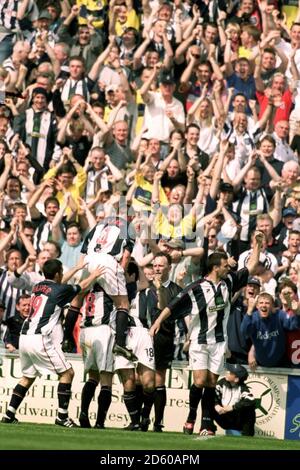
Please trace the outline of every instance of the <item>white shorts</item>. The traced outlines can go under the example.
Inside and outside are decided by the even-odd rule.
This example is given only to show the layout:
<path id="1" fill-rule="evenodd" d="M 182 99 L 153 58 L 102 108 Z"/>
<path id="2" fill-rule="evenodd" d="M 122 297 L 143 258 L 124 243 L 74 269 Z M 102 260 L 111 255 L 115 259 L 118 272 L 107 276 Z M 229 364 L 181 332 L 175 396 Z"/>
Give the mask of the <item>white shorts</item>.
<path id="1" fill-rule="evenodd" d="M 154 349 L 153 342 L 153 338 L 149 334 L 148 329 L 141 327 L 132 327 L 128 329 L 126 344 L 126 348 L 131 349 L 138 359 L 138 363 L 142 364 L 152 370 L 155 370 Z M 124 357 L 119 355 L 115 357 L 115 361 L 114 370 L 123 369 L 130 369 L 135 368 L 135 364 Z"/>
<path id="2" fill-rule="evenodd" d="M 22 374 L 26 377 L 33 378 L 42 375 L 46 375 L 50 373 L 55 373 L 59 375 L 71 368 L 71 364 L 66 360 L 60 344 L 56 341 L 55 341 L 51 335 L 43 335 L 38 334 L 34 335 L 20 335 L 20 341 L 19 346 Z"/>
<path id="3" fill-rule="evenodd" d="M 199 344 L 196 342 L 191 342 L 189 350 L 189 368 L 192 370 L 208 370 L 215 374 L 219 375 L 223 371 L 224 365 L 224 357 L 226 350 L 226 342 L 221 342 L 213 344 Z"/>
<path id="4" fill-rule="evenodd" d="M 82 352 L 84 363 L 84 370 L 87 372 L 91 370 L 110 372 L 113 372 L 113 355 L 112 350 L 114 342 L 114 336 L 109 325 L 100 325 L 84 328 L 82 328 L 80 334 L 80 345 Z"/>
<path id="5" fill-rule="evenodd" d="M 100 266 L 105 266 L 106 270 L 104 274 L 96 280 L 101 286 L 109 296 L 127 295 L 126 283 L 124 270 L 112 255 L 99 253 L 94 253 L 89 255 L 86 255 L 85 260 L 88 264 L 88 271 L 91 273 Z"/>

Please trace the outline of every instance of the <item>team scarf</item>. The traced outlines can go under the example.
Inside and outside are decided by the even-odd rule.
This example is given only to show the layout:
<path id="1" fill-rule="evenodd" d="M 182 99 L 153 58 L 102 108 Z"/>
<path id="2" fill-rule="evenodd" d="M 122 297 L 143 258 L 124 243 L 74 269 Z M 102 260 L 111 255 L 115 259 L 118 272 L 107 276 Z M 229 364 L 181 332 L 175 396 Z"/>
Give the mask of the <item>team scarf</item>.
<path id="1" fill-rule="evenodd" d="M 40 129 L 38 133 L 33 133 L 34 116 L 34 112 L 33 108 L 29 108 L 26 112 L 26 141 L 32 148 L 32 142 L 34 137 L 38 137 L 38 142 L 36 156 L 35 156 L 40 165 L 44 167 L 45 156 L 46 158 L 47 144 L 47 139 L 49 131 L 51 124 L 51 113 L 47 110 L 43 111 L 41 118 Z"/>
<path id="2" fill-rule="evenodd" d="M 64 104 L 69 104 L 71 97 L 76 94 L 80 95 L 84 97 L 85 101 L 89 101 L 89 94 L 86 81 L 85 79 L 80 80 L 76 81 L 70 78 L 68 78 L 62 90 L 61 97 L 62 100 Z"/>

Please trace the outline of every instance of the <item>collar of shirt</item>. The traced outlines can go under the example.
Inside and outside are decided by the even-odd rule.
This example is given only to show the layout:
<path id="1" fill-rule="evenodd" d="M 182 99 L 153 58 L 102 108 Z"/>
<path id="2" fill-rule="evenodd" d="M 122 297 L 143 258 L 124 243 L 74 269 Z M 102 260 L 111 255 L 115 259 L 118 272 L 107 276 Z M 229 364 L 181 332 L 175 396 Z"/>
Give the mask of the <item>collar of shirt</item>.
<path id="1" fill-rule="evenodd" d="M 171 281 L 169 279 L 163 283 L 162 284 L 163 287 L 167 288 L 169 285 Z"/>

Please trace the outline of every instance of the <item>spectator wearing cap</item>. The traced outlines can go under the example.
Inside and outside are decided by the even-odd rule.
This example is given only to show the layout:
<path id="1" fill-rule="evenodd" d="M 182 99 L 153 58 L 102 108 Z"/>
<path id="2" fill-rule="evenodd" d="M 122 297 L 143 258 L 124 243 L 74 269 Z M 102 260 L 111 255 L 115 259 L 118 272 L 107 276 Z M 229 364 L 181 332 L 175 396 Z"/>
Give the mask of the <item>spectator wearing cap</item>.
<path id="1" fill-rule="evenodd" d="M 282 214 L 282 219 L 280 223 L 275 227 L 274 232 L 275 237 L 278 239 L 279 243 L 283 244 L 285 248 L 286 249 L 288 245 L 288 236 L 291 230 L 293 230 L 293 224 L 297 217 L 297 211 L 292 207 L 288 206 L 283 209 Z"/>
<path id="2" fill-rule="evenodd" d="M 255 411 L 255 399 L 249 388 L 245 383 L 248 377 L 247 369 L 239 364 L 226 364 L 225 369 L 226 369 L 225 376 L 217 382 L 215 392 L 215 408 L 214 419 L 221 428 L 226 429 L 233 429 L 241 432 L 242 436 L 254 436 L 255 431 L 254 427 L 256 418 Z"/>
<path id="3" fill-rule="evenodd" d="M 273 296 L 266 292 L 261 292 L 257 299 L 249 299 L 247 312 L 243 319 L 241 326 L 241 331 L 245 338 L 250 338 L 254 346 L 255 354 L 255 360 L 256 364 L 265 367 L 279 367 L 285 363 L 285 359 L 286 337 L 285 332 L 295 330 L 300 328 L 300 305 L 298 301 L 292 302 L 291 306 L 294 316 L 289 317 L 284 310 L 275 310 L 274 300 Z M 252 367 L 255 367 L 255 363 L 252 362 Z"/>
<path id="4" fill-rule="evenodd" d="M 48 104 L 49 98 L 46 89 L 41 87 L 35 87 L 32 92 L 32 104 L 26 111 L 18 116 L 15 120 L 14 128 L 15 132 L 19 134 L 22 140 L 31 146 L 31 154 L 33 158 L 37 160 L 40 165 L 46 170 L 48 170 L 55 146 L 57 129 L 55 115 L 48 110 Z"/>
<path id="5" fill-rule="evenodd" d="M 35 62 L 39 57 L 45 53 L 45 43 L 49 44 L 50 47 L 53 48 L 55 43 L 55 39 L 54 35 L 50 29 L 50 26 L 52 22 L 52 17 L 46 8 L 40 11 L 34 28 L 30 36 L 30 43 L 32 47 L 31 52 L 29 56 L 30 61 Z M 44 50 L 39 52 L 39 48 L 43 46 Z M 44 61 L 47 61 L 47 55 L 44 59 Z M 42 60 L 38 60 L 39 64 Z"/>
<path id="6" fill-rule="evenodd" d="M 146 104 L 144 121 L 144 125 L 147 131 L 144 135 L 144 137 L 149 139 L 156 138 L 160 140 L 166 149 L 165 155 L 167 154 L 170 135 L 174 129 L 184 131 L 185 119 L 184 109 L 182 103 L 174 97 L 175 85 L 174 79 L 170 73 L 161 72 L 159 77 L 160 87 L 158 92 L 149 91 L 152 83 L 157 75 L 157 70 L 155 67 L 148 80 L 144 84 L 140 90 L 141 96 Z"/>
<path id="7" fill-rule="evenodd" d="M 231 308 L 227 326 L 228 342 L 228 348 L 231 356 L 227 359 L 229 363 L 246 364 L 248 363 L 248 353 L 252 344 L 250 340 L 244 337 L 241 332 L 241 324 L 246 313 L 249 299 L 255 298 L 259 293 L 261 286 L 260 280 L 256 277 L 249 277 L 246 286 L 234 301 Z"/>

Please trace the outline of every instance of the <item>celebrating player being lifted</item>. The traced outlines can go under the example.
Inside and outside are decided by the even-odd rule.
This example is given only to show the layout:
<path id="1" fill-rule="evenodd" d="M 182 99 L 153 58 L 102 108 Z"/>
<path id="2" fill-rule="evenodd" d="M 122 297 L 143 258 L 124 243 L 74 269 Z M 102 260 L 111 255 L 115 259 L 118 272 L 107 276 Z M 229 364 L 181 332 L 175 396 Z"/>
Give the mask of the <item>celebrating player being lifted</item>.
<path id="1" fill-rule="evenodd" d="M 128 234 L 127 221 L 120 217 L 108 217 L 95 226 L 87 236 L 84 242 L 81 252 L 86 255 L 85 259 L 88 264 L 88 269 L 91 273 L 97 267 L 101 265 L 106 267 L 105 273 L 98 281 L 106 293 L 110 296 L 114 303 L 116 308 L 116 337 L 113 352 L 117 355 L 121 355 L 134 362 L 137 358 L 126 346 L 126 336 L 128 325 L 128 319 L 129 303 L 127 293 L 125 275 L 124 273 L 129 262 L 132 249 L 133 249 L 133 243 Z"/>

